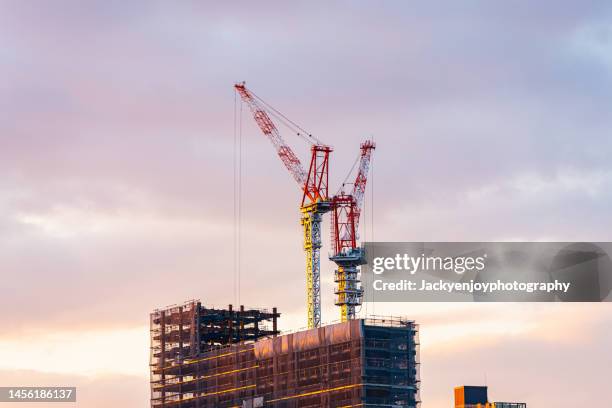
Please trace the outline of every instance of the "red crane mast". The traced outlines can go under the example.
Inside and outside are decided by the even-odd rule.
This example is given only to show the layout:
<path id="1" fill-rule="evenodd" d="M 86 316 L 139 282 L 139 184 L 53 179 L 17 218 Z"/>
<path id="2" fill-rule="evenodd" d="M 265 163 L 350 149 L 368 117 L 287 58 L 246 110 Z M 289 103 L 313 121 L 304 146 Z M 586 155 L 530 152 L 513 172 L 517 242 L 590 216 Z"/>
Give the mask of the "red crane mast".
<path id="1" fill-rule="evenodd" d="M 356 306 L 361 305 L 363 290 L 360 286 L 359 268 L 364 262 L 364 255 L 362 249 L 358 247 L 358 229 L 360 216 L 362 208 L 372 152 L 375 148 L 374 142 L 368 140 L 361 144 L 360 149 L 359 167 L 352 193 L 347 195 L 343 190 L 332 198 L 332 229 L 333 255 L 329 258 L 338 265 L 333 277 L 337 285 L 335 291 L 335 304 L 341 308 L 341 321 L 355 318 Z"/>

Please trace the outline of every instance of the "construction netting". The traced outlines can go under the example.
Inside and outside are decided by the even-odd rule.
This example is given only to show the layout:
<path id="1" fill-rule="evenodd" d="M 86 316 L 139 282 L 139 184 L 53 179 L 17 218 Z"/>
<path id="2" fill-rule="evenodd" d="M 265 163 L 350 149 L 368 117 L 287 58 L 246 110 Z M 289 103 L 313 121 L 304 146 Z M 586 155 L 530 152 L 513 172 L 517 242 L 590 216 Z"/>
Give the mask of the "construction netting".
<path id="1" fill-rule="evenodd" d="M 416 341 L 417 328 L 411 321 L 393 327 L 389 322 L 353 320 L 348 322 L 256 341 L 249 344 L 237 344 L 205 352 L 193 358 L 188 358 L 163 370 L 163 381 L 154 384 L 152 407 L 204 408 L 253 407 L 295 408 L 300 407 L 361 407 L 387 405 L 410 408 L 418 406 L 418 381 L 417 377 L 418 353 Z"/>

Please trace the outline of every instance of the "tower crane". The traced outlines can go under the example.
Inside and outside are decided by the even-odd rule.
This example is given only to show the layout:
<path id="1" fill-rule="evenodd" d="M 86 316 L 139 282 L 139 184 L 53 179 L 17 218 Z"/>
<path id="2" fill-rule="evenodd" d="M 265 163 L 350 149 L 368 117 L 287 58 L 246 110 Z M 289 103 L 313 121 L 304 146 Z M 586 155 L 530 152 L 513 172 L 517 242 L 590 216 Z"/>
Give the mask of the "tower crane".
<path id="1" fill-rule="evenodd" d="M 303 131 L 302 129 L 279 112 L 270 106 L 246 87 L 244 81 L 234 86 L 241 98 L 249 107 L 255 121 L 265 136 L 270 140 L 282 162 L 289 171 L 302 190 L 302 196 L 300 208 L 304 239 L 303 245 L 306 256 L 306 269 L 308 324 L 309 328 L 320 327 L 321 323 L 320 266 L 321 228 L 322 215 L 332 209 L 332 203 L 328 195 L 328 180 L 329 158 L 332 148 L 323 144 L 308 134 L 297 133 L 311 142 L 311 159 L 308 171 L 304 169 L 299 159 L 281 136 L 270 116 L 274 116 L 290 127 Z"/>
<path id="2" fill-rule="evenodd" d="M 351 194 L 345 194 L 343 185 L 338 195 L 332 197 L 332 239 L 333 253 L 329 259 L 336 263 L 337 268 L 334 274 L 334 280 L 336 284 L 335 295 L 336 295 L 335 304 L 341 308 L 341 320 L 344 321 L 355 318 L 355 307 L 362 304 L 363 290 L 360 286 L 359 273 L 359 266 L 365 262 L 363 250 L 357 245 L 359 222 L 365 191 L 372 151 L 376 148 L 374 142 L 367 140 L 360 145 L 360 154 L 358 171 Z"/>

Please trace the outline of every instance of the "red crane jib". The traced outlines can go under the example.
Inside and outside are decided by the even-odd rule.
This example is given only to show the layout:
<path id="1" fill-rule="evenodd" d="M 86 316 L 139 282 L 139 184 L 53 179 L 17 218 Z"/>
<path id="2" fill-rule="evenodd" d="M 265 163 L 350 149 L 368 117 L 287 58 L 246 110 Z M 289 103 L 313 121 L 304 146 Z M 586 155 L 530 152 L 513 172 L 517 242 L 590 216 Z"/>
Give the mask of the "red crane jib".
<path id="1" fill-rule="evenodd" d="M 333 236 L 334 253 L 338 255 L 345 250 L 355 249 L 357 246 L 357 234 L 362 206 L 364 197 L 372 151 L 375 147 L 374 142 L 368 140 L 361 144 L 360 148 L 361 150 L 359 168 L 354 185 L 352 194 L 346 194 L 342 193 L 332 198 L 333 218 L 332 232 Z"/>
<path id="2" fill-rule="evenodd" d="M 329 154 L 332 150 L 331 147 L 318 144 L 312 146 L 311 153 L 311 161 L 308 173 L 306 173 L 300 161 L 291 148 L 289 147 L 281 136 L 277 128 L 264 107 L 245 86 L 243 82 L 235 85 L 235 87 L 241 98 L 249 107 L 257 124 L 261 130 L 269 139 L 275 148 L 279 157 L 303 191 L 302 206 L 307 206 L 314 203 L 328 200 L 328 187 Z"/>
<path id="3" fill-rule="evenodd" d="M 275 126 L 267 114 L 264 111 L 258 110 L 254 112 L 254 118 L 256 122 L 264 134 L 269 135 L 275 130 Z"/>

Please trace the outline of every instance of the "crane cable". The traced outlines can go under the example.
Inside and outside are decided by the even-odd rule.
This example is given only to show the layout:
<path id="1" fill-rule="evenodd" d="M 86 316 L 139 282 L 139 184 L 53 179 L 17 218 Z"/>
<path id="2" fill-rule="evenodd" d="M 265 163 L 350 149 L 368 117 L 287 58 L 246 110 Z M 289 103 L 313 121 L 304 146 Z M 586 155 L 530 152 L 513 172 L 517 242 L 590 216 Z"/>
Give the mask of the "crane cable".
<path id="1" fill-rule="evenodd" d="M 252 96 L 256 99 L 267 108 L 268 112 L 277 118 L 281 122 L 286 126 L 296 132 L 296 134 L 306 141 L 312 144 L 317 144 L 321 146 L 322 142 L 310 133 L 293 121 L 287 117 L 275 108 L 266 102 L 260 97 L 250 90 L 249 91 Z"/>
<path id="2" fill-rule="evenodd" d="M 236 303 L 237 299 L 237 239 L 236 241 L 237 233 L 237 199 L 236 194 L 237 162 L 236 154 L 237 148 L 237 91 L 234 92 L 233 127 L 233 148 L 232 152 L 233 168 L 233 217 L 232 221 L 233 223 L 232 244 L 233 256 L 232 261 L 233 265 L 233 302 Z"/>
<path id="3" fill-rule="evenodd" d="M 343 181 L 336 194 L 337 195 L 341 192 L 347 183 L 348 180 L 355 168 L 361 156 L 361 152 L 360 154 L 358 154 L 351 168 Z M 353 184 L 355 183 L 351 183 L 349 184 Z"/>
<path id="4" fill-rule="evenodd" d="M 242 148 L 242 140 L 243 142 L 242 133 L 243 105 L 242 99 L 240 105 L 239 128 L 239 152 L 238 161 L 239 165 L 238 170 L 238 305 L 241 305 L 241 264 L 242 258 L 241 254 L 242 248 L 242 169 L 243 165 Z"/>
<path id="5" fill-rule="evenodd" d="M 305 142 L 311 145 L 314 145 L 313 141 L 308 138 L 292 125 L 288 122 L 281 116 L 267 109 L 264 110 L 269 114 L 269 115 L 273 117 L 280 123 L 284 125 L 293 132 Z"/>
<path id="6" fill-rule="evenodd" d="M 374 243 L 374 208 L 375 210 L 374 203 L 374 159 L 373 155 L 370 159 L 370 191 L 371 195 L 370 204 L 370 214 L 371 218 L 370 235 L 370 241 Z M 370 291 L 371 294 L 370 298 L 372 302 L 372 314 L 375 315 L 375 303 L 373 297 L 373 293 L 374 292 Z M 374 141 L 373 137 L 371 141 Z"/>
<path id="7" fill-rule="evenodd" d="M 242 210 L 242 118 L 243 104 L 241 99 L 240 104 L 240 110 L 239 115 L 237 103 L 238 95 L 235 91 L 234 106 L 234 119 L 233 142 L 233 281 L 234 303 L 240 305 L 241 285 L 240 281 L 241 275 L 241 232 Z"/>
<path id="8" fill-rule="evenodd" d="M 367 221 L 368 223 L 367 215 L 367 211 L 370 211 L 368 203 L 367 193 L 366 195 L 364 191 L 363 204 L 363 221 L 360 226 L 361 226 L 363 235 L 363 240 L 367 240 Z M 365 314 L 364 318 L 368 317 L 368 303 L 369 290 L 367 290 L 370 286 L 370 282 L 371 278 L 369 273 L 364 280 L 362 274 L 362 278 L 365 282 L 365 286 L 362 299 L 362 304 L 360 308 L 360 313 L 365 303 Z"/>

